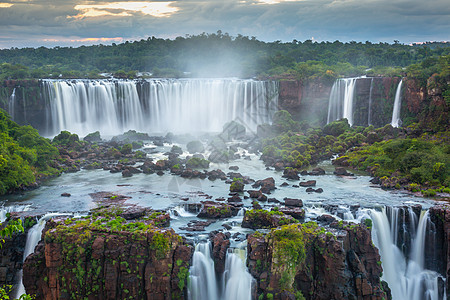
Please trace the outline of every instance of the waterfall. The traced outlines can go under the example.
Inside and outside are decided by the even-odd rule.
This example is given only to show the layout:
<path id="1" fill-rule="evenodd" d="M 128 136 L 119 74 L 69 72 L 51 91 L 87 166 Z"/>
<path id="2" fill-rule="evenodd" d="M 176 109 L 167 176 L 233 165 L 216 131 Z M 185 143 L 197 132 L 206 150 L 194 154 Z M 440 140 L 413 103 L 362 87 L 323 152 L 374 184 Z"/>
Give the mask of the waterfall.
<path id="1" fill-rule="evenodd" d="M 407 299 L 414 300 L 442 300 L 446 298 L 445 294 L 439 296 L 439 290 L 438 283 L 440 279 L 444 280 L 441 275 L 436 272 L 425 269 L 424 261 L 425 255 L 425 238 L 427 231 L 427 225 L 429 221 L 428 212 L 423 211 L 417 224 L 415 219 L 409 221 L 418 225 L 412 233 L 411 248 L 408 259 L 397 245 L 398 241 L 398 231 L 395 233 L 394 226 L 399 231 L 398 225 L 404 223 L 399 220 L 401 209 L 392 209 L 389 214 L 385 208 L 382 211 L 370 210 L 370 215 L 373 222 L 372 238 L 375 244 L 380 251 L 383 270 L 383 274 L 382 279 L 388 283 L 392 293 L 392 299 L 397 300 Z M 410 217 L 412 212 L 409 211 Z"/>
<path id="2" fill-rule="evenodd" d="M 39 219 L 37 223 L 31 228 L 28 231 L 26 243 L 23 256 L 23 263 L 29 255 L 33 253 L 35 248 L 41 239 L 43 229 L 44 229 L 47 220 L 53 217 L 62 215 L 66 215 L 68 214 L 52 213 L 47 213 Z M 18 271 L 19 279 L 19 284 L 15 288 L 13 292 L 14 297 L 11 299 L 19 299 L 20 296 L 26 292 L 23 285 L 22 276 L 22 270 Z"/>
<path id="3" fill-rule="evenodd" d="M 194 254 L 193 255 L 192 265 L 189 272 L 188 298 L 191 300 L 198 300 L 219 299 L 219 292 L 214 267 L 214 262 L 211 256 L 211 242 L 201 243 L 196 245 Z"/>
<path id="4" fill-rule="evenodd" d="M 403 78 L 399 83 L 396 91 L 394 103 L 392 118 L 391 124 L 393 127 L 397 127 L 401 126 L 400 114 L 401 106 L 401 91 Z"/>
<path id="5" fill-rule="evenodd" d="M 254 282 L 254 279 L 248 271 L 245 265 L 245 261 L 246 251 L 243 249 L 229 249 L 226 256 L 225 269 L 223 276 L 223 291 L 221 299 L 226 300 L 250 300 L 252 295 L 252 286 Z"/>
<path id="6" fill-rule="evenodd" d="M 216 276 L 214 266 L 214 262 L 211 256 L 211 242 L 204 242 L 196 245 L 189 277 L 188 294 L 188 299 L 193 300 L 208 300 L 212 299 L 229 300 L 251 300 L 252 288 L 254 280 L 248 271 L 245 265 L 246 250 L 242 248 L 229 249 L 226 256 L 225 265 L 225 270 L 220 281 Z"/>
<path id="7" fill-rule="evenodd" d="M 14 88 L 9 100 L 8 105 L 8 112 L 11 117 L 12 120 L 14 120 L 15 108 L 15 102 L 16 94 L 15 96 L 16 88 Z"/>
<path id="8" fill-rule="evenodd" d="M 351 127 L 353 124 L 353 105 L 354 93 L 356 82 L 359 77 L 355 78 L 345 78 L 336 80 L 332 88 L 330 95 L 329 102 L 327 123 L 329 123 L 346 117 Z"/>
<path id="9" fill-rule="evenodd" d="M 32 205 L 11 205 L 13 206 L 9 206 L 5 207 L 3 205 L 0 209 L 0 223 L 2 223 L 7 220 L 7 215 L 8 213 L 17 212 L 21 212 L 30 210 L 31 206 Z"/>
<path id="10" fill-rule="evenodd" d="M 373 78 L 371 78 L 371 81 L 369 95 L 368 112 L 368 126 L 372 125 L 371 115 L 372 105 L 372 99 L 373 83 Z"/>
<path id="11" fill-rule="evenodd" d="M 273 81 L 262 81 L 231 79 L 153 79 L 137 81 L 117 80 L 44 80 L 43 83 L 49 108 L 48 114 L 51 118 L 48 132 L 51 136 L 58 133 L 63 129 L 83 135 L 99 130 L 103 135 L 115 135 L 132 129 L 143 132 L 156 133 L 173 132 L 177 133 L 196 132 L 220 132 L 225 123 L 234 120 L 244 125 L 249 129 L 255 131 L 258 124 L 270 123 L 277 106 L 278 96 L 278 83 Z"/>

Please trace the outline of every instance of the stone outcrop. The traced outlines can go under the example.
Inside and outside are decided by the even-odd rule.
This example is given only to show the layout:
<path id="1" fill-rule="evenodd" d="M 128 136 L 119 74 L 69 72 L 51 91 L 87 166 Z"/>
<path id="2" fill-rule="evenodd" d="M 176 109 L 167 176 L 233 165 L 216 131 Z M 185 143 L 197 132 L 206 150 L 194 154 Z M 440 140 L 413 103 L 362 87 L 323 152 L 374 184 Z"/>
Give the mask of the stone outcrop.
<path id="1" fill-rule="evenodd" d="M 17 284 L 19 279 L 16 272 L 22 268 L 23 260 L 24 250 L 26 243 L 27 233 L 25 232 L 14 233 L 11 237 L 6 237 L 4 243 L 1 244 L 0 253 L 2 258 L 0 261 L 0 286 L 9 285 Z"/>
<path id="2" fill-rule="evenodd" d="M 217 274 L 221 274 L 224 272 L 225 268 L 225 263 L 226 255 L 227 251 L 230 246 L 230 240 L 224 233 L 220 232 L 216 234 L 212 233 L 210 235 L 213 247 L 212 252 L 212 256 L 214 260 L 214 265 L 215 271 Z"/>
<path id="3" fill-rule="evenodd" d="M 202 218 L 212 218 L 210 219 L 226 218 L 237 215 L 238 211 L 238 209 L 234 206 L 227 204 L 218 202 L 210 201 L 202 201 L 203 206 L 197 217 Z"/>
<path id="4" fill-rule="evenodd" d="M 261 209 L 253 209 L 249 210 L 246 210 L 244 216 L 241 227 L 246 228 L 256 229 L 263 228 L 274 228 L 279 226 L 298 222 L 290 215 L 284 214 L 283 212 L 276 210 L 268 211 Z"/>
<path id="5" fill-rule="evenodd" d="M 364 225 L 342 226 L 333 233 L 327 233 L 313 222 L 302 224 L 294 224 L 275 229 L 265 236 L 258 232 L 248 237 L 248 267 L 251 274 L 257 281 L 257 295 L 265 294 L 266 298 L 270 294 L 276 299 L 299 299 L 300 295 L 307 299 L 389 299 L 390 295 L 382 285 L 380 280 L 382 269 L 378 250 L 373 246 L 370 232 Z"/>
<path id="6" fill-rule="evenodd" d="M 438 272 L 446 277 L 446 292 L 449 296 L 450 288 L 450 215 L 450 205 L 437 205 L 429 208 L 429 217 L 435 228 L 435 232 L 430 232 L 426 237 L 425 243 L 427 246 L 425 249 L 425 267 Z"/>
<path id="7" fill-rule="evenodd" d="M 147 215 L 141 220 L 128 221 L 118 216 L 109 219 L 107 214 L 94 214 L 90 217 L 81 219 L 60 219 L 48 221 L 44 231 L 43 238 L 37 247 L 35 253 L 29 256 L 25 262 L 23 272 L 24 283 L 27 293 L 36 295 L 36 299 L 184 299 L 189 263 L 192 253 L 192 247 L 186 244 L 180 236 L 176 235 L 172 229 L 162 229 L 155 227 L 158 213 Z"/>

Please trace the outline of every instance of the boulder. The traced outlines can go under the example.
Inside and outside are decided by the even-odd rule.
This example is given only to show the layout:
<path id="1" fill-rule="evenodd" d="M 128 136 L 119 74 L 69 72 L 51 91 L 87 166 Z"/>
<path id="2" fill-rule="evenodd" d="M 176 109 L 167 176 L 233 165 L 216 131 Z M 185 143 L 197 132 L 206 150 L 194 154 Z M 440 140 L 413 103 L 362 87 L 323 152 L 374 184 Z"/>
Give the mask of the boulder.
<path id="1" fill-rule="evenodd" d="M 299 180 L 298 171 L 292 168 L 285 168 L 283 172 L 282 178 L 283 177 L 287 179 L 294 180 Z"/>
<path id="2" fill-rule="evenodd" d="M 303 207 L 303 203 L 301 199 L 285 198 L 284 199 L 284 203 L 286 206 Z"/>
<path id="3" fill-rule="evenodd" d="M 256 181 L 255 184 L 252 185 L 253 188 L 257 188 L 260 187 L 261 192 L 268 194 L 270 194 L 270 190 L 271 191 L 276 189 L 275 184 L 275 182 L 274 178 L 270 177 L 265 179 Z"/>
<path id="4" fill-rule="evenodd" d="M 299 186 L 304 187 L 311 187 L 316 186 L 316 180 L 309 180 L 305 182 L 301 182 L 300 181 Z"/>

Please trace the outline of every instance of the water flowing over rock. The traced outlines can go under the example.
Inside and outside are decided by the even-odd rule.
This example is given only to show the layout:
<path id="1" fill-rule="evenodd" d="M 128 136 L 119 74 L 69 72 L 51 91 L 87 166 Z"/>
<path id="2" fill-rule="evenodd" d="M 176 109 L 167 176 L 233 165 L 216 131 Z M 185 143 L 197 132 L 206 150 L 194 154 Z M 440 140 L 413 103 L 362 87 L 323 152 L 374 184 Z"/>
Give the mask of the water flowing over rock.
<path id="1" fill-rule="evenodd" d="M 214 261 L 211 255 L 212 250 L 210 242 L 201 242 L 196 245 L 191 268 L 190 273 L 188 292 L 188 300 L 209 300 L 213 299 L 224 300 L 248 300 L 252 299 L 252 287 L 254 280 L 245 267 L 245 259 L 246 253 L 244 249 L 229 249 L 226 254 L 224 270 L 222 274 L 215 272 Z"/>
<path id="2" fill-rule="evenodd" d="M 372 236 L 374 243 L 380 251 L 381 258 L 383 269 L 383 278 L 389 285 L 393 299 L 406 299 L 419 300 L 424 299 L 441 300 L 446 299 L 444 287 L 444 280 L 438 272 L 428 269 L 425 262 L 426 252 L 426 242 L 435 231 L 434 224 L 430 223 L 429 211 L 420 212 L 420 216 L 410 208 L 404 209 L 393 208 L 388 210 L 384 209 L 381 211 L 371 210 L 370 215 L 373 222 L 373 229 Z"/>
<path id="3" fill-rule="evenodd" d="M 270 294 L 275 299 L 299 299 L 298 294 L 302 294 L 305 299 L 388 299 L 386 292 L 382 290 L 380 281 L 381 267 L 377 262 L 379 258 L 378 252 L 371 242 L 370 232 L 365 226 L 357 225 L 352 226 L 344 225 L 339 226 L 336 221 L 336 226 L 340 228 L 338 235 L 322 232 L 320 228 L 313 224 L 290 225 L 272 230 L 268 235 L 254 234 L 248 237 L 248 264 L 250 272 L 256 279 L 258 283 L 258 294 L 265 294 L 268 299 Z"/>
<path id="4" fill-rule="evenodd" d="M 394 105 L 393 109 L 391 125 L 396 128 L 400 126 L 401 124 L 400 116 L 401 104 L 402 88 L 402 84 L 403 80 L 401 80 L 398 85 L 395 96 Z"/>
<path id="5" fill-rule="evenodd" d="M 132 129 L 145 132 L 220 132 L 224 124 L 234 119 L 254 132 L 258 124 L 269 123 L 277 107 L 278 91 L 276 82 L 233 79 L 155 79 L 136 81 L 114 80 L 43 80 L 43 88 L 48 104 L 49 127 L 48 134 L 53 135 L 64 129 L 82 135 L 98 130 L 105 135 L 112 135 Z"/>
<path id="6" fill-rule="evenodd" d="M 329 103 L 327 123 L 344 118 L 346 118 L 351 126 L 353 125 L 353 105 L 354 91 L 357 78 L 345 78 L 343 79 L 338 79 L 334 84 L 331 91 Z"/>
<path id="7" fill-rule="evenodd" d="M 37 299 L 58 299 L 83 298 L 88 295 L 92 299 L 163 299 L 182 298 L 185 290 L 185 283 L 188 273 L 188 264 L 192 254 L 191 247 L 184 243 L 183 239 L 170 229 L 165 230 L 153 227 L 143 232 L 138 233 L 124 230 L 114 231 L 108 228 L 95 227 L 88 227 L 89 220 L 83 219 L 77 221 L 61 219 L 53 220 L 47 222 L 44 232 L 45 237 L 37 246 L 34 254 L 27 257 L 24 266 L 24 283 L 27 293 L 35 294 Z M 133 223 L 138 227 L 143 224 Z"/>

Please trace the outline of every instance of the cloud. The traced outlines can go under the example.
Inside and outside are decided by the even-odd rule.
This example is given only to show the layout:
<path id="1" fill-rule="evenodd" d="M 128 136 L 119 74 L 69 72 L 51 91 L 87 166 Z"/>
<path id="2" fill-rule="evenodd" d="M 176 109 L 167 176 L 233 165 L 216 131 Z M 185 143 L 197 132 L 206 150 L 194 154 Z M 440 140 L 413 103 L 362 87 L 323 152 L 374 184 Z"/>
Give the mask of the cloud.
<path id="1" fill-rule="evenodd" d="M 0 47 L 54 45 L 61 41 L 62 45 L 77 45 L 81 43 L 89 43 L 97 38 L 122 38 L 126 40 L 140 39 L 148 36 L 173 37 L 206 32 L 215 32 L 219 29 L 232 35 L 243 34 L 267 41 L 281 40 L 286 41 L 312 39 L 333 41 L 338 39 L 344 41 L 383 41 L 392 42 L 396 40 L 406 43 L 428 40 L 449 40 L 450 25 L 448 21 L 450 17 L 450 7 L 447 0 L 360 0 L 302 0 L 298 1 L 280 0 L 179 0 L 151 1 L 125 0 L 111 1 L 91 0 L 48 0 L 10 1 L 4 0 L 0 5 Z"/>
<path id="2" fill-rule="evenodd" d="M 177 7 L 172 6 L 174 2 L 151 2 L 148 1 L 144 2 L 112 2 L 105 4 L 99 4 L 77 5 L 73 8 L 83 12 L 73 17 L 74 18 L 96 17 L 103 16 L 116 16 L 121 17 L 128 16 L 132 16 L 131 12 L 139 12 L 145 15 L 148 15 L 156 17 L 167 17 L 174 13 L 178 11 Z"/>

